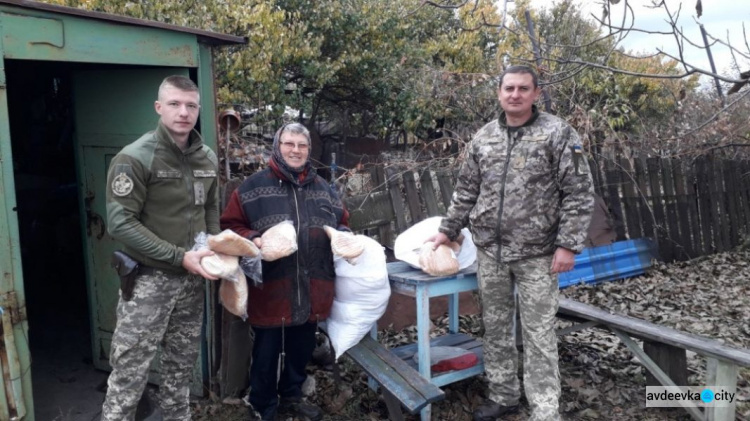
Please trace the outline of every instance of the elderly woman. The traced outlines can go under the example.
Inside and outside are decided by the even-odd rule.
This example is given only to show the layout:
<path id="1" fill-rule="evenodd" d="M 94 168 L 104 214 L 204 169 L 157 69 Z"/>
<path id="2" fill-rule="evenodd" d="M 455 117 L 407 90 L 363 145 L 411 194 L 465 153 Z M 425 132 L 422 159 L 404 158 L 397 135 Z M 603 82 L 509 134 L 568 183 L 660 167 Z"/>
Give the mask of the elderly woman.
<path id="1" fill-rule="evenodd" d="M 251 419 L 274 420 L 277 413 L 315 420 L 323 418 L 320 408 L 303 400 L 301 387 L 306 377 L 305 367 L 311 359 L 315 344 L 316 323 L 329 317 L 334 295 L 334 264 L 329 240 L 322 227 L 326 225 L 348 231 L 348 214 L 341 201 L 325 180 L 316 174 L 309 161 L 311 143 L 308 130 L 299 123 L 284 125 L 275 135 L 272 154 L 267 168 L 247 178 L 233 194 L 220 220 L 222 229 L 230 229 L 262 246 L 260 236 L 268 229 L 285 220 L 292 221 L 297 233 L 298 251 L 285 258 L 270 262 L 263 261 L 263 285 L 259 287 L 249 286 L 248 320 L 254 330 L 255 336 L 250 374 Z M 282 364 L 279 379 L 277 375 L 278 363 Z"/>

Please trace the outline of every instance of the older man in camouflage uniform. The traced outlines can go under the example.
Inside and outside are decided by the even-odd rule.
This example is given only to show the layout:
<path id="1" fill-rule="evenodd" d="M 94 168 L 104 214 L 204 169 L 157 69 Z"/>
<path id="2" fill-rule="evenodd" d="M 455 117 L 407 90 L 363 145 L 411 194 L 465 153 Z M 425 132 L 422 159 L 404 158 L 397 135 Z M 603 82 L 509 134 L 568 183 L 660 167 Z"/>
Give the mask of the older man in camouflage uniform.
<path id="1" fill-rule="evenodd" d="M 475 409 L 474 420 L 492 420 L 517 411 L 520 391 L 517 369 L 514 322 L 517 293 L 524 347 L 524 387 L 532 412 L 530 419 L 538 421 L 559 421 L 560 381 L 558 367 L 557 339 L 554 330 L 554 321 L 558 306 L 557 273 L 572 270 L 575 254 L 582 250 L 593 210 L 593 184 L 577 133 L 564 120 L 537 110 L 534 104 L 540 93 L 536 74 L 527 66 L 512 66 L 501 77 L 498 95 L 503 111 L 498 119 L 480 129 L 468 147 L 448 213 L 433 241 L 440 244 L 456 238 L 461 228 L 468 224 L 478 249 L 478 277 L 484 327 L 484 351 L 486 374 L 489 384 L 489 400 Z"/>
<path id="2" fill-rule="evenodd" d="M 107 208 L 109 233 L 124 245 L 124 251 L 140 263 L 140 267 L 131 298 L 121 293 L 117 308 L 117 323 L 111 345 L 110 363 L 113 370 L 108 379 L 108 391 L 103 405 L 102 420 L 133 420 L 138 401 L 146 385 L 149 367 L 161 344 L 161 367 L 160 402 L 163 420 L 190 420 L 189 387 L 192 370 L 198 355 L 202 324 L 204 300 L 204 278 L 215 279 L 201 268 L 200 258 L 214 253 L 207 251 L 190 251 L 197 233 L 204 232 L 219 233 L 219 211 L 216 155 L 206 146 L 194 128 L 200 107 L 198 88 L 191 80 L 182 76 L 170 76 L 160 85 L 155 110 L 160 116 L 158 127 L 126 147 L 112 159 L 108 173 Z"/>

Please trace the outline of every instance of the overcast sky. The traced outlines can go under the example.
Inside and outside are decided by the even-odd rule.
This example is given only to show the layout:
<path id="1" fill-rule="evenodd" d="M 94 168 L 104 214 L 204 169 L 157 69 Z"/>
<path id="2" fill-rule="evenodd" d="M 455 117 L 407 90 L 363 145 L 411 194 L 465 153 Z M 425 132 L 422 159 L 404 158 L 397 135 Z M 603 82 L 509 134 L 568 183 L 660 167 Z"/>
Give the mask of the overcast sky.
<path id="1" fill-rule="evenodd" d="M 703 0 L 703 15 L 698 19 L 695 7 L 697 0 L 665 0 L 670 10 L 674 15 L 681 6 L 678 23 L 687 37 L 696 44 L 703 45 L 701 34 L 696 19 L 703 24 L 709 34 L 724 41 L 729 40 L 733 46 L 743 52 L 746 56 L 750 56 L 747 46 L 750 42 L 750 0 Z M 655 52 L 658 47 L 677 56 L 678 51 L 674 37 L 670 36 L 631 32 L 622 44 L 627 50 L 649 53 Z M 672 30 L 666 22 L 667 16 L 662 8 L 653 9 L 645 6 L 653 4 L 651 0 L 628 0 L 635 14 L 634 28 L 660 31 Z M 718 73 L 737 78 L 736 74 L 732 69 L 732 56 L 728 48 L 719 44 L 711 47 Z M 706 69 L 710 69 L 705 49 L 696 48 L 685 43 L 685 58 L 687 62 Z M 601 17 L 602 5 L 601 0 L 575 0 L 585 12 Z M 621 0 L 618 5 L 612 5 L 613 24 L 622 22 L 622 13 L 625 0 Z M 750 59 L 735 54 L 742 71 L 750 70 Z M 531 0 L 532 6 L 549 8 L 554 4 L 554 0 Z M 747 34 L 747 45 L 743 32 L 743 21 Z"/>

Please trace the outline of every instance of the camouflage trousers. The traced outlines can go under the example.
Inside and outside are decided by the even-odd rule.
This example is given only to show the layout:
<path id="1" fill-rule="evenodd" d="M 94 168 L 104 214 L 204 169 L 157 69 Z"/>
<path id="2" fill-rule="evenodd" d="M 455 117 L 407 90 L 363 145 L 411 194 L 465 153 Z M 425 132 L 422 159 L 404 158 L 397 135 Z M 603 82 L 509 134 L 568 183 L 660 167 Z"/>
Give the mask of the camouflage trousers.
<path id="1" fill-rule="evenodd" d="M 139 400 L 145 388 L 151 363 L 157 353 L 157 348 L 161 344 L 159 397 L 163 420 L 187 420 L 191 418 L 189 404 L 189 389 L 192 373 L 199 351 L 204 303 L 204 279 L 191 275 L 176 275 L 156 270 L 153 274 L 142 275 L 137 278 L 132 300 L 127 302 L 120 298 L 117 308 L 117 323 L 111 344 L 110 363 L 113 368 L 108 380 L 108 388 L 102 411 L 102 420 L 133 420 Z"/>
<path id="2" fill-rule="evenodd" d="M 532 411 L 530 421 L 550 421 L 559 420 L 560 377 L 558 367 L 557 337 L 554 329 L 555 317 L 558 307 L 558 287 L 557 276 L 550 273 L 552 256 L 537 257 L 503 264 L 482 249 L 478 249 L 478 278 L 484 328 L 484 357 L 486 376 L 489 382 L 489 398 L 504 406 L 516 405 L 520 397 L 518 373 L 518 354 L 515 338 L 515 326 L 516 302 L 514 288 L 517 292 L 523 340 L 524 358 L 523 364 L 524 390 Z"/>

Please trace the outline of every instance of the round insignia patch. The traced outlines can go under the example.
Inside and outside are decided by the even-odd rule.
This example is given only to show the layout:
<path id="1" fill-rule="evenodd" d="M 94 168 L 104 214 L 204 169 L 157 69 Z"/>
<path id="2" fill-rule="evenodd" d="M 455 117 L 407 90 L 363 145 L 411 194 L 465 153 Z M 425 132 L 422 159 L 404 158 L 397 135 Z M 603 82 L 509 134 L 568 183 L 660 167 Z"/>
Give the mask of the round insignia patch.
<path id="1" fill-rule="evenodd" d="M 111 186 L 113 193 L 118 196 L 125 196 L 131 193 L 132 189 L 133 191 L 134 184 L 131 178 L 124 172 L 117 175 L 114 179 Z"/>

